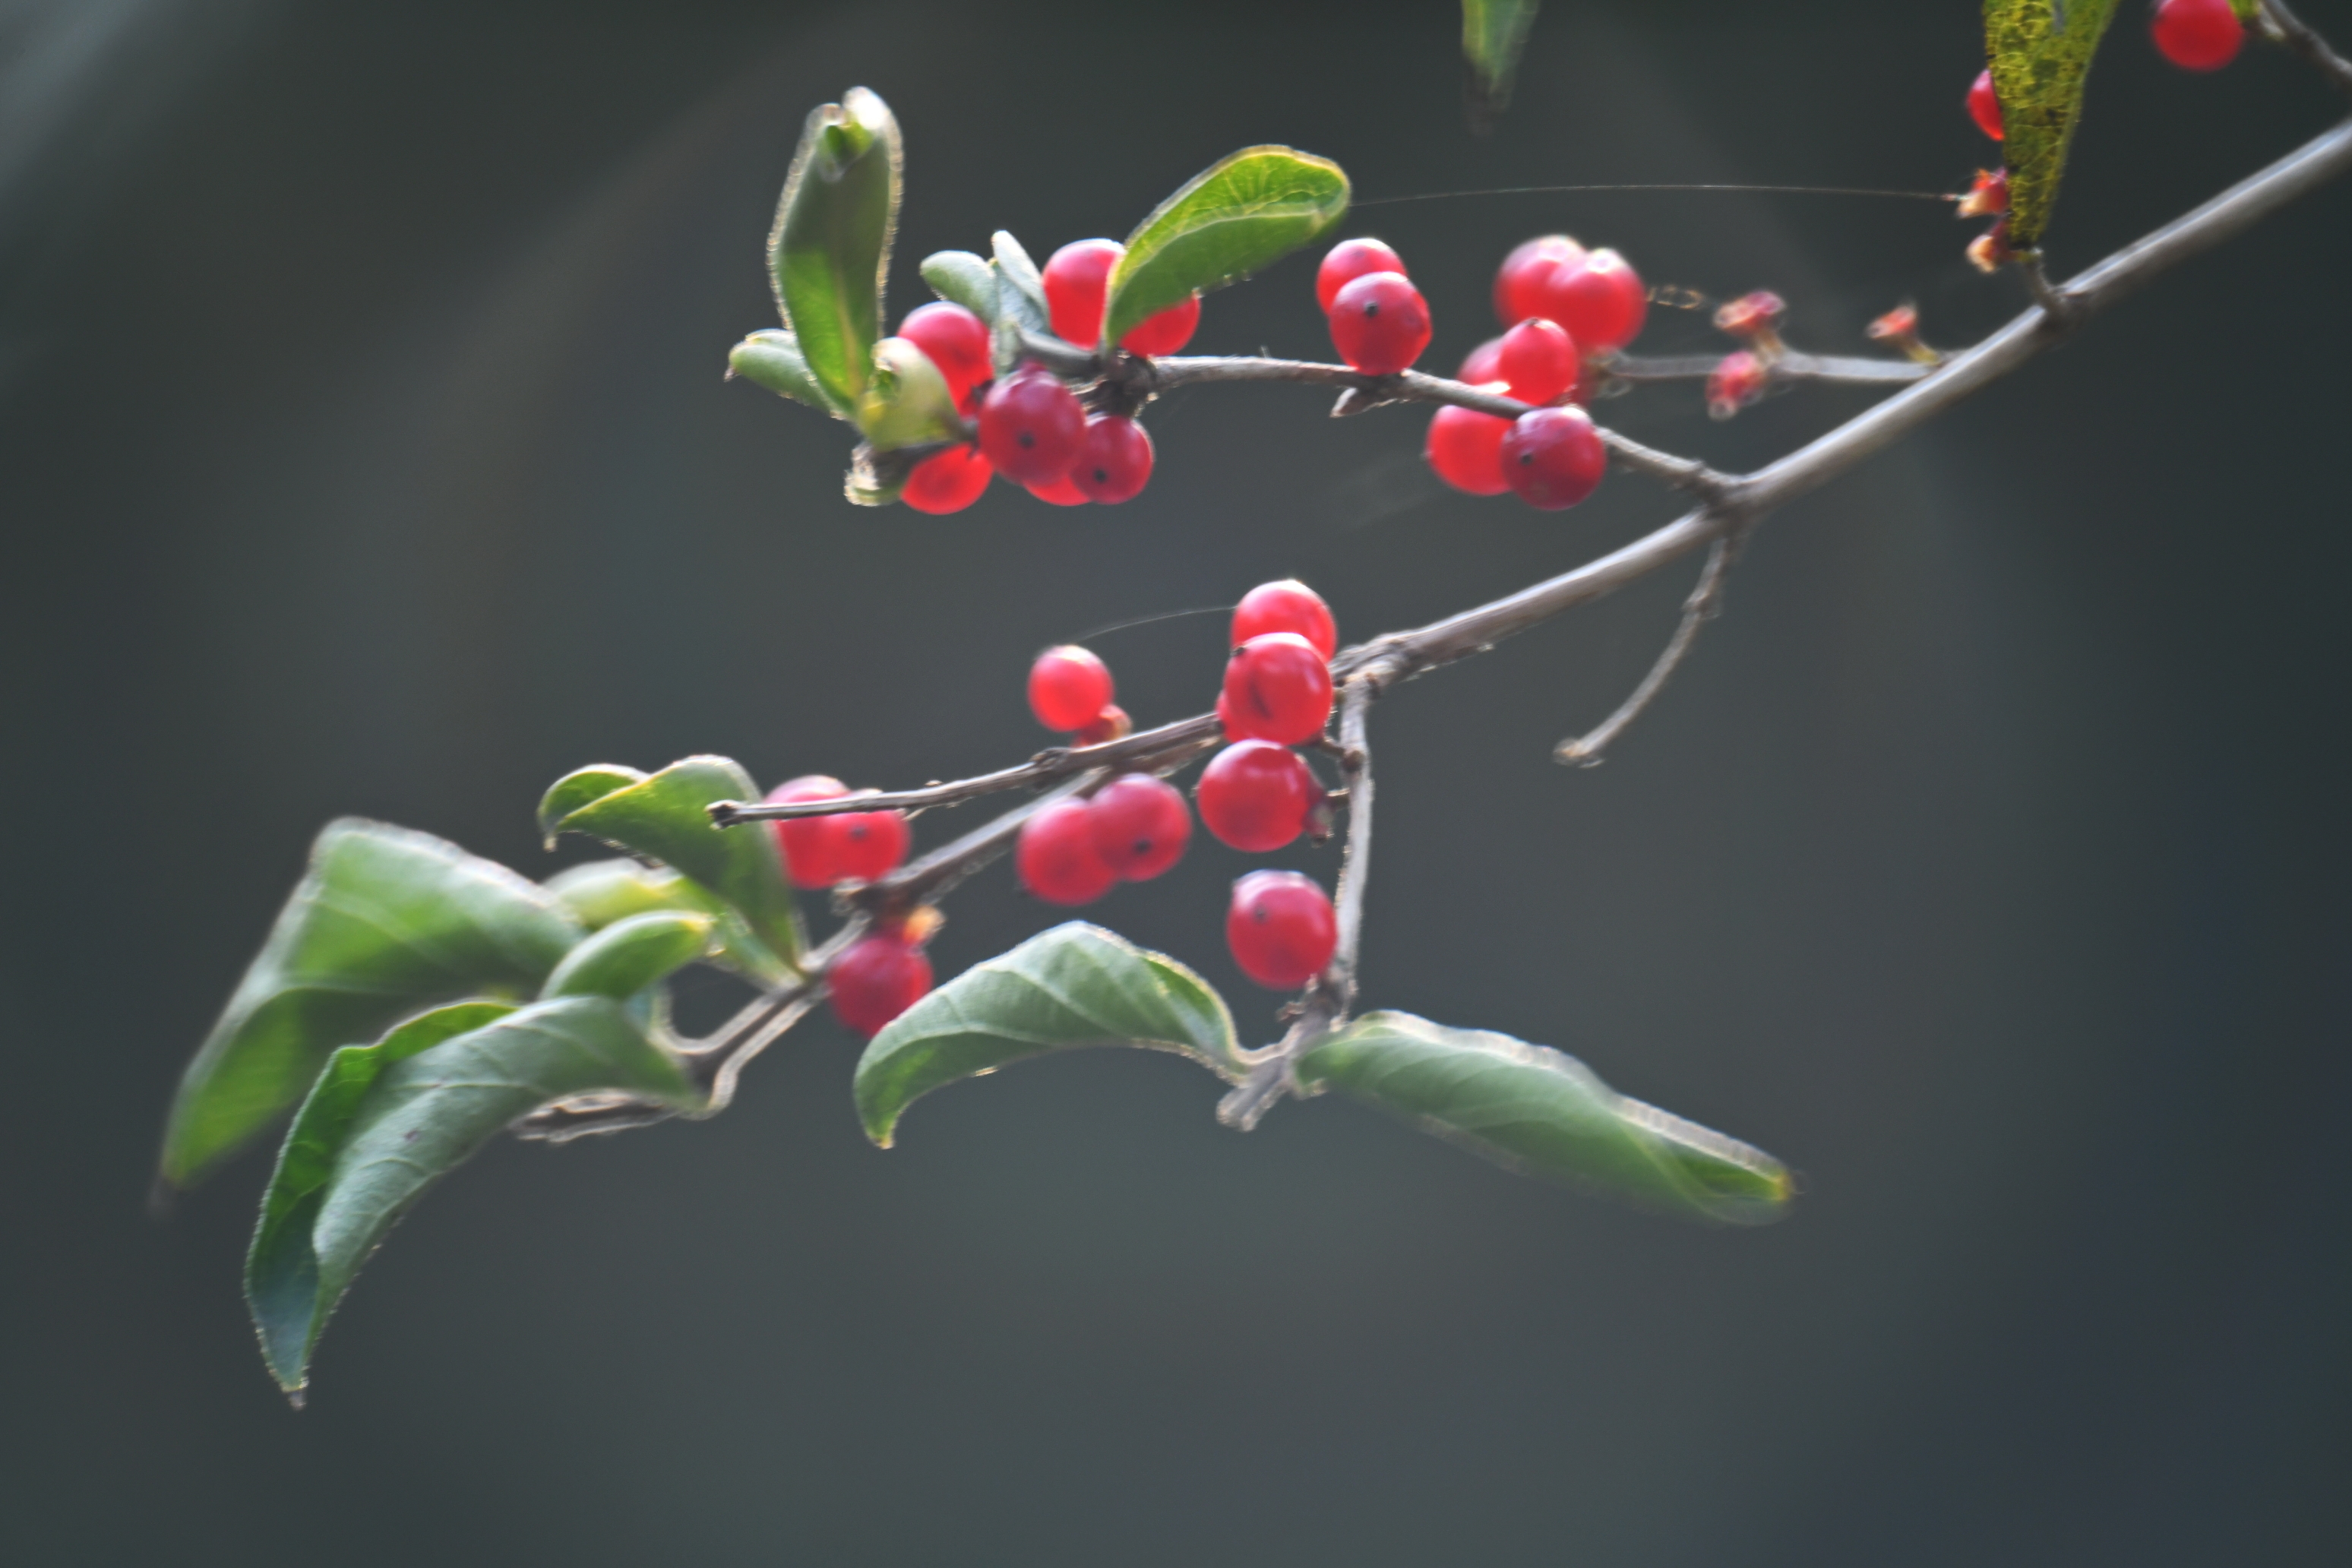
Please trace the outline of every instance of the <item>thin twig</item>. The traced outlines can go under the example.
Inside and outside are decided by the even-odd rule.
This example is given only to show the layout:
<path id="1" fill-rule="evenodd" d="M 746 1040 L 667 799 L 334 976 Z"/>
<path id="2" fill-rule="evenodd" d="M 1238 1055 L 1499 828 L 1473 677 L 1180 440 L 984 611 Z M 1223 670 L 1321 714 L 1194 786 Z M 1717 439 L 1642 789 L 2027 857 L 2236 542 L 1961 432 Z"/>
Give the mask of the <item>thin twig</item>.
<path id="1" fill-rule="evenodd" d="M 1655 700 L 1690 651 L 1702 626 L 1719 612 L 1723 586 L 1737 554 L 1740 536 L 1736 531 L 1717 539 L 1696 585 L 1686 600 L 1675 634 L 1636 689 L 1600 725 L 1581 736 L 1562 740 L 1554 749 L 1554 758 L 1562 764 L 1587 767 L 1600 764 L 1608 747 Z"/>
<path id="2" fill-rule="evenodd" d="M 2262 8 L 2269 28 L 2283 45 L 2315 67 L 2338 89 L 2352 93 L 2352 63 L 2337 54 L 2315 32 L 2298 18 L 2282 0 L 2262 0 Z"/>
<path id="3" fill-rule="evenodd" d="M 1820 355 L 1790 352 L 1773 357 L 1768 363 L 1768 378 L 1774 383 L 1816 382 L 1839 384 L 1876 385 L 1904 384 L 1924 378 L 1934 367 L 1906 359 Z M 1647 383 L 1706 380 L 1720 364 L 1723 354 L 1653 357 L 1621 355 L 1601 366 L 1608 374 L 1628 382 Z"/>

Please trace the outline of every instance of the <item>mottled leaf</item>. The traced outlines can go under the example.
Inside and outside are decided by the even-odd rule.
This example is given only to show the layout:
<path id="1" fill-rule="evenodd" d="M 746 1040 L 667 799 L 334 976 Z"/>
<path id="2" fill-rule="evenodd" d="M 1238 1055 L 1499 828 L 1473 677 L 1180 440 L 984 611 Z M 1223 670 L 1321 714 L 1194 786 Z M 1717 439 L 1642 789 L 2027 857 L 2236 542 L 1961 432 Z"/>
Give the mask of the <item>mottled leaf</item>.
<path id="1" fill-rule="evenodd" d="M 168 1118 L 160 1165 L 162 1178 L 177 1187 L 190 1186 L 306 1095 L 331 1050 L 354 1041 L 373 1038 L 398 1018 L 434 1004 L 482 994 L 530 997 L 585 930 L 557 900 L 509 869 L 427 834 L 357 819 L 341 819 L 326 827 L 314 844 L 309 868 L 221 1016 L 185 1071 Z"/>
<path id="2" fill-rule="evenodd" d="M 757 787 L 740 766 L 728 758 L 699 756 L 684 759 L 650 775 L 625 767 L 603 763 L 568 774 L 551 787 L 540 808 L 539 823 L 551 843 L 563 832 L 578 832 L 661 862 L 700 885 L 741 916 L 756 936 L 787 964 L 797 965 L 802 949 L 796 915 L 772 834 L 758 828 L 720 829 L 710 821 L 707 808 L 717 800 L 754 800 Z"/>
<path id="3" fill-rule="evenodd" d="M 1233 153 L 1190 181 L 1152 212 L 1126 241 L 1126 251 L 1109 273 L 1102 341 L 1116 343 L 1143 320 L 1190 297 L 1238 280 L 1310 242 L 1340 220 L 1350 198 L 1348 178 L 1335 163 L 1286 147 L 1259 145 Z"/>
<path id="4" fill-rule="evenodd" d="M 2095 49 L 2112 16 L 2116 0 L 1984 0 L 1987 53 L 2001 110 L 2004 161 L 2009 171 L 2009 243 L 2021 249 L 2037 246 L 2048 225 L 2074 132 L 2080 118 L 2087 73 Z"/>
<path id="5" fill-rule="evenodd" d="M 709 955 L 716 921 L 709 915 L 657 911 L 631 916 L 607 926 L 574 947 L 551 973 L 541 992 L 541 1000 L 568 996 L 602 996 L 624 1002 L 688 964 Z"/>
<path id="6" fill-rule="evenodd" d="M 707 889 L 665 866 L 649 866 L 631 858 L 584 862 L 549 878 L 544 886 L 593 931 L 634 915 L 664 910 L 709 915 L 717 921 L 709 961 L 767 988 L 791 978 L 793 972 L 752 933 L 742 917 Z"/>
<path id="7" fill-rule="evenodd" d="M 1569 1178 L 1655 1206 L 1722 1222 L 1755 1225 L 1783 1217 L 1792 1193 L 1790 1177 L 1780 1163 L 1755 1149 L 1612 1091 L 1581 1063 L 1560 1052 L 1486 1031 L 1450 1028 L 1400 1012 L 1370 1013 L 1304 1053 L 1296 1069 L 1302 1085 L 1335 1087 L 1514 1169 Z"/>
<path id="8" fill-rule="evenodd" d="M 872 377 L 874 345 L 879 341 L 887 269 L 899 200 L 902 158 L 898 127 L 882 100 L 864 88 L 853 88 L 839 104 L 823 104 L 810 113 L 784 188 L 769 243 L 769 262 L 779 307 L 812 376 L 835 408 L 855 409 Z"/>
<path id="9" fill-rule="evenodd" d="M 1538 0 L 1463 0 L 1463 48 L 1468 70 L 1465 104 L 1471 128 L 1481 134 L 1490 132 L 1509 102 L 1516 73 L 1538 7 Z"/>
<path id="10" fill-rule="evenodd" d="M 770 329 L 754 331 L 730 352 L 730 373 L 783 396 L 797 400 L 841 419 L 848 416 L 832 400 L 803 358 L 795 335 L 788 330 Z"/>
<path id="11" fill-rule="evenodd" d="M 464 1004 L 421 1016 L 373 1045 L 338 1049 L 294 1121 L 274 1172 L 247 1260 L 247 1290 L 267 1362 L 283 1389 L 299 1394 L 320 1332 L 362 1262 L 424 1190 L 517 1118 L 553 1100 L 593 1091 L 616 1091 L 690 1108 L 700 1099 L 674 1059 L 650 1042 L 617 1003 L 604 997 L 572 996 L 514 1010 L 496 1005 Z"/>
<path id="12" fill-rule="evenodd" d="M 1175 1050 L 1232 1079 L 1241 1072 L 1232 1019 L 1221 997 L 1193 973 L 1164 955 L 1145 952 L 1103 928 L 1076 921 L 1053 928 L 962 973 L 917 1003 L 870 1041 L 856 1068 L 853 1092 L 863 1125 L 874 1142 L 889 1147 L 898 1121 L 909 1102 L 931 1089 L 1037 1054 L 1089 1046 L 1121 1045 Z"/>

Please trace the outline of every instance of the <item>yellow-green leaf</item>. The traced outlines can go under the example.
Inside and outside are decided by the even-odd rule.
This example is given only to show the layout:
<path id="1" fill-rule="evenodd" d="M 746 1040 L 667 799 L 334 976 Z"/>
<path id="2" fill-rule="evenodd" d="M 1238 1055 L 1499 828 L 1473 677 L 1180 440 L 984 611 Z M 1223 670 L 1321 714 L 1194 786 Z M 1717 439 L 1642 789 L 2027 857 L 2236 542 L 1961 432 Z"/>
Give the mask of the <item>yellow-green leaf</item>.
<path id="1" fill-rule="evenodd" d="M 2009 172 L 2009 242 L 2019 249 L 2036 247 L 2046 230 L 2083 103 L 2087 73 L 2096 47 L 2112 17 L 2116 0 L 1983 0 L 1987 50 L 2002 118 L 2004 159 Z"/>
<path id="2" fill-rule="evenodd" d="M 1472 129 L 1482 133 L 1491 130 L 1510 100 L 1516 72 L 1538 8 L 1538 0 L 1463 0 L 1463 48 L 1469 73 L 1466 89 L 1466 107 Z"/>
<path id="3" fill-rule="evenodd" d="M 1194 295 L 1237 281 L 1316 238 L 1339 221 L 1349 201 L 1349 183 L 1337 163 L 1318 156 L 1272 145 L 1247 148 L 1230 155 L 1192 179 L 1153 211 L 1128 238 L 1124 254 L 1109 274 L 1102 342 L 1114 344 L 1142 321 Z"/>

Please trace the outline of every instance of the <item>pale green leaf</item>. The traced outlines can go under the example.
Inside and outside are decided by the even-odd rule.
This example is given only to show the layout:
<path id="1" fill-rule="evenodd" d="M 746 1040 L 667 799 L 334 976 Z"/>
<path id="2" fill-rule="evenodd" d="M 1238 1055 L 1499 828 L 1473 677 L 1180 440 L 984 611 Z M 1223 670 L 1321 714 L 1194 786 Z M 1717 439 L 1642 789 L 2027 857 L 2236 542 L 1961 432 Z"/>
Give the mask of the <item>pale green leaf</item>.
<path id="1" fill-rule="evenodd" d="M 748 923 L 731 907 L 695 881 L 665 866 L 649 866 L 632 858 L 584 862 L 549 878 L 544 886 L 593 931 L 634 915 L 667 910 L 716 917 L 715 945 L 709 961 L 766 988 L 791 979 L 793 972 L 751 932 Z"/>
<path id="2" fill-rule="evenodd" d="M 869 445 L 882 451 L 964 438 L 965 432 L 954 395 L 940 371 L 922 350 L 908 339 L 884 339 L 875 351 L 876 374 L 859 403 L 857 422 Z"/>
<path id="3" fill-rule="evenodd" d="M 920 263 L 919 273 L 939 297 L 970 310 L 984 322 L 993 323 L 998 314 L 998 289 L 996 274 L 989 261 L 969 251 L 952 250 L 934 253 Z"/>
<path id="4" fill-rule="evenodd" d="M 1126 251 L 1109 274 L 1102 342 L 1117 342 L 1143 320 L 1192 296 L 1239 280 L 1315 239 L 1340 220 L 1349 201 L 1349 183 L 1339 164 L 1283 146 L 1257 146 L 1231 154 L 1189 182 L 1151 213 L 1126 241 Z"/>
<path id="5" fill-rule="evenodd" d="M 864 88 L 853 88 L 839 104 L 822 105 L 810 114 L 782 197 L 769 243 L 769 262 L 779 307 L 812 376 L 835 408 L 855 409 L 872 375 L 872 350 L 882 335 L 883 295 L 900 195 L 902 156 L 898 126 L 881 99 Z"/>
<path id="6" fill-rule="evenodd" d="M 2019 249 L 2037 247 L 2046 228 L 2081 112 L 2091 59 L 2112 17 L 2116 0 L 1983 0 L 1987 51 L 2001 110 L 2003 158 L 2009 172 L 2009 242 Z"/>
<path id="7" fill-rule="evenodd" d="M 597 931 L 572 950 L 551 973 L 541 991 L 541 1000 L 589 994 L 625 1002 L 683 967 L 710 955 L 717 921 L 709 915 L 664 911 L 632 915 Z"/>
<path id="8" fill-rule="evenodd" d="M 802 354 L 795 335 L 788 330 L 768 329 L 752 332 L 730 352 L 730 374 L 740 377 L 774 393 L 810 405 L 838 418 L 845 416 L 814 376 Z"/>

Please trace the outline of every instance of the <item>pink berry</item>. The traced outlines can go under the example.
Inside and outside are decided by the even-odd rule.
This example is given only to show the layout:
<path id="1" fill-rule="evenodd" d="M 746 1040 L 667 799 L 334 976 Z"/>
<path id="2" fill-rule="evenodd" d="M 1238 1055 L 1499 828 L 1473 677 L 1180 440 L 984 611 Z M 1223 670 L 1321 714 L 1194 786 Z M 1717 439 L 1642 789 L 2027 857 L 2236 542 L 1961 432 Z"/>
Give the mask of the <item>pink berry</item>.
<path id="1" fill-rule="evenodd" d="M 875 881 L 904 863 L 911 844 L 911 830 L 904 813 L 893 809 L 871 812 L 834 814 L 814 819 L 829 827 L 831 858 L 837 880 Z"/>
<path id="2" fill-rule="evenodd" d="M 1332 340 L 1342 358 L 1358 372 L 1376 375 L 1391 374 L 1410 367 L 1428 344 L 1433 331 L 1427 306 L 1416 288 L 1400 272 L 1377 272 L 1361 275 L 1344 285 L 1336 295 L 1328 321 Z"/>
<path id="3" fill-rule="evenodd" d="M 1543 307 L 1536 312 L 1563 326 L 1584 353 L 1600 354 L 1622 349 L 1639 333 L 1646 315 L 1647 291 L 1639 276 L 1616 251 L 1605 248 L 1589 253 L 1579 264 L 1559 266 L 1542 279 L 1538 290 Z"/>
<path id="4" fill-rule="evenodd" d="M 1574 506 L 1590 496 L 1599 486 L 1606 468 L 1607 451 L 1584 409 L 1572 406 L 1533 409 L 1515 421 L 1500 445 L 1503 470 L 1511 489 L 1528 503 L 1544 510 L 1560 510 Z"/>
<path id="5" fill-rule="evenodd" d="M 934 515 L 952 513 L 971 506 L 985 489 L 993 471 L 976 446 L 966 445 L 950 447 L 916 464 L 900 493 L 900 500 L 917 510 Z"/>
<path id="6" fill-rule="evenodd" d="M 1066 797 L 1044 807 L 1024 823 L 1015 849 L 1015 870 L 1023 888 L 1049 903 L 1074 907 L 1096 900 L 1118 880 L 1116 871 L 1102 858 L 1097 846 L 1088 801 Z"/>
<path id="7" fill-rule="evenodd" d="M 1148 317 L 1135 326 L 1120 340 L 1120 346 L 1134 353 L 1153 357 L 1176 353 L 1189 342 L 1199 323 L 1202 307 L 1199 294 L 1195 293 L 1183 301 Z"/>
<path id="8" fill-rule="evenodd" d="M 932 989 L 932 969 L 925 954 L 898 933 L 885 931 L 865 936 L 836 954 L 825 970 L 829 995 L 834 1013 L 846 1027 L 867 1038 L 875 1035 Z"/>
<path id="9" fill-rule="evenodd" d="M 1338 644 L 1335 620 L 1325 600 L 1302 583 L 1292 579 L 1261 584 L 1250 591 L 1234 608 L 1229 645 L 1235 647 L 1262 634 L 1290 631 L 1305 638 L 1327 660 L 1336 652 Z"/>
<path id="10" fill-rule="evenodd" d="M 2159 52 L 2173 65 L 2190 71 L 2210 72 L 2224 67 L 2235 58 L 2243 43 L 2244 28 L 2229 0 L 2158 0 L 2151 22 L 2151 34 Z"/>
<path id="11" fill-rule="evenodd" d="M 1306 638 L 1294 633 L 1262 633 L 1236 647 L 1228 662 L 1223 685 L 1227 732 L 1236 738 L 1257 738 L 1289 745 L 1308 740 L 1322 732 L 1332 707 L 1333 686 L 1326 658 Z"/>
<path id="12" fill-rule="evenodd" d="M 1239 967 L 1252 980 L 1271 989 L 1293 989 L 1306 984 L 1328 965 L 1337 946 L 1336 914 L 1321 886 L 1299 872 L 1261 870 L 1249 873 L 1235 881 L 1225 925 L 1229 946 Z"/>
<path id="13" fill-rule="evenodd" d="M 1503 340 L 1499 336 L 1481 343 L 1465 357 L 1455 378 L 1467 384 L 1483 387 L 1496 386 L 1504 381 L 1500 366 L 1500 357 Z"/>
<path id="14" fill-rule="evenodd" d="M 2004 134 L 2002 114 L 1991 72 L 1988 68 L 1973 81 L 1966 96 L 1967 112 L 1983 134 L 1995 141 L 2002 141 Z"/>
<path id="15" fill-rule="evenodd" d="M 1041 270 L 1052 330 L 1057 337 L 1083 348 L 1094 348 L 1098 343 L 1108 274 L 1124 253 L 1123 246 L 1108 238 L 1076 241 L 1058 249 Z"/>
<path id="16" fill-rule="evenodd" d="M 791 882 L 803 889 L 829 889 L 844 878 L 835 855 L 835 838 L 828 816 L 815 816 L 777 820 L 771 824 Z M 824 775 L 804 775 L 779 784 L 764 797 L 773 805 L 838 799 L 851 793 L 838 779 Z"/>
<path id="17" fill-rule="evenodd" d="M 1121 880 L 1142 881 L 1161 875 L 1181 858 L 1190 839 L 1192 815 L 1180 792 L 1161 779 L 1144 773 L 1125 773 L 1110 781 L 1091 798 L 1088 807 L 1097 855 Z"/>
<path id="18" fill-rule="evenodd" d="M 1114 703 L 1108 705 L 1084 728 L 1072 734 L 1070 743 L 1074 747 L 1092 746 L 1125 738 L 1132 732 L 1133 728 L 1131 719 L 1123 709 Z"/>
<path id="19" fill-rule="evenodd" d="M 1109 669 L 1091 650 L 1072 644 L 1048 648 L 1036 657 L 1028 678 L 1027 695 L 1032 712 L 1047 730 L 1068 732 L 1080 731 L 1097 720 L 1112 700 L 1116 686 Z"/>
<path id="20" fill-rule="evenodd" d="M 1513 248 L 1498 268 L 1493 289 L 1494 306 L 1500 324 L 1507 328 L 1530 316 L 1543 314 L 1541 290 L 1544 282 L 1558 267 L 1580 263 L 1586 255 L 1583 247 L 1567 236 L 1554 235 L 1530 239 Z"/>
<path id="21" fill-rule="evenodd" d="M 1086 499 L 1108 504 L 1122 502 L 1140 492 L 1148 481 L 1153 467 L 1153 446 L 1148 434 L 1136 419 L 1117 416 L 1095 416 L 1088 420 L 1079 456 L 1067 477 Z"/>
<path id="22" fill-rule="evenodd" d="M 1431 421 L 1423 455 L 1439 478 L 1451 487 L 1475 496 L 1500 495 L 1510 487 L 1502 471 L 1501 445 L 1513 425 L 1509 419 L 1453 405 L 1441 406 Z"/>
<path id="23" fill-rule="evenodd" d="M 1532 405 L 1550 403 L 1576 384 L 1580 368 L 1577 346 L 1570 333 L 1555 322 L 1540 317 L 1531 317 L 1512 327 L 1500 341 L 1496 368 L 1507 385 L 1507 395 Z"/>
<path id="24" fill-rule="evenodd" d="M 1234 848 L 1256 854 L 1279 849 L 1296 840 L 1306 829 L 1310 813 L 1325 794 L 1304 760 L 1289 749 L 1265 741 L 1244 740 L 1223 748 L 1203 771 L 1194 791 L 1203 823 L 1214 837 Z"/>
<path id="25" fill-rule="evenodd" d="M 1072 474 L 1067 473 L 1049 480 L 1032 482 L 1024 487 L 1034 496 L 1053 505 L 1069 507 L 1087 505 L 1091 498 L 1080 488 Z"/>
<path id="26" fill-rule="evenodd" d="M 971 388 L 993 376 L 992 350 L 989 329 L 975 313 L 951 301 L 939 300 L 920 306 L 904 319 L 898 335 L 915 342 L 940 371 L 959 403 Z"/>
<path id="27" fill-rule="evenodd" d="M 1040 483 L 1064 477 L 1076 458 L 1083 439 L 1086 416 L 1076 397 L 1060 380 L 1042 369 L 1031 364 L 992 383 L 982 402 L 978 419 L 980 448 L 995 469 L 1018 483 Z"/>
<path id="28" fill-rule="evenodd" d="M 1356 278 L 1382 270 L 1406 277 L 1407 269 L 1394 250 L 1380 240 L 1361 237 L 1345 240 L 1333 247 L 1319 265 L 1316 280 L 1318 305 L 1328 315 L 1339 290 Z"/>

